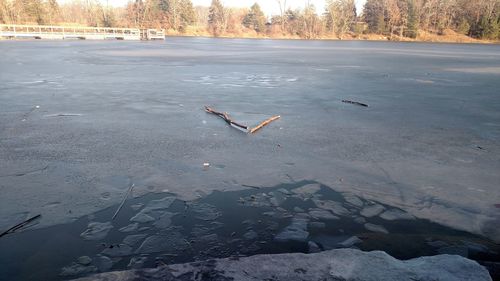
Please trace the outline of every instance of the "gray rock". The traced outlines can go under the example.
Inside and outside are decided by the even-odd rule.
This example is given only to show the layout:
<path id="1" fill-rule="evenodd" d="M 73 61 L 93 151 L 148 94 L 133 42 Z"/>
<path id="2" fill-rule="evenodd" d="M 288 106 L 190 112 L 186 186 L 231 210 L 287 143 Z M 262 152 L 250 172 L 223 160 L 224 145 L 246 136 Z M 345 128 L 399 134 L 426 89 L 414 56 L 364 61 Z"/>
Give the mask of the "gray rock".
<path id="1" fill-rule="evenodd" d="M 108 233 L 113 227 L 111 223 L 109 222 L 102 223 L 98 222 L 92 222 L 88 224 L 88 229 L 86 230 L 82 233 L 79 235 L 85 240 L 100 240 L 106 237 Z"/>
<path id="2" fill-rule="evenodd" d="M 377 225 L 370 223 L 365 223 L 364 226 L 366 229 L 371 231 L 376 232 L 387 234 L 389 233 L 383 226 Z"/>
<path id="3" fill-rule="evenodd" d="M 367 218 L 376 216 L 381 213 L 385 209 L 382 205 L 376 204 L 374 205 L 367 206 L 362 209 L 360 213 L 362 216 L 367 217 Z"/>
<path id="4" fill-rule="evenodd" d="M 210 261 L 171 265 L 158 268 L 105 273 L 79 279 L 79 281 L 97 281 L 112 280 L 116 281 L 149 280 L 198 280 L 199 276 L 210 276 L 211 280 L 236 280 L 240 281 L 269 280 L 302 280 L 306 281 L 327 280 L 346 280 L 369 281 L 381 280 L 388 281 L 436 281 L 491 281 L 488 271 L 474 261 L 455 255 L 443 255 L 423 257 L 404 261 L 398 260 L 381 251 L 365 252 L 353 249 L 337 249 L 312 254 L 293 253 L 289 254 L 259 255 L 235 259 L 231 258 L 210 260 Z"/>

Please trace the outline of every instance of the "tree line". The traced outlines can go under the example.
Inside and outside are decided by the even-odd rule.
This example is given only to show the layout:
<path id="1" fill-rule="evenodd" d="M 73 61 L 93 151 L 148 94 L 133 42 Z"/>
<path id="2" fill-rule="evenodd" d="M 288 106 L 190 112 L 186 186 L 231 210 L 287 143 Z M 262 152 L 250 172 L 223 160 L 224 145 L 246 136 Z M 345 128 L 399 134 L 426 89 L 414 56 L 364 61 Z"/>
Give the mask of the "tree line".
<path id="1" fill-rule="evenodd" d="M 190 34 L 207 32 L 214 36 L 234 35 L 238 36 L 248 34 L 257 36 L 315 38 L 330 37 L 344 38 L 357 36 L 361 34 L 379 34 L 395 39 L 407 37 L 416 38 L 421 31 L 443 34 L 451 30 L 458 33 L 481 39 L 500 40 L 500 0 L 367 0 L 361 12 L 357 11 L 354 0 L 327 0 L 322 14 L 318 14 L 313 4 L 307 4 L 303 9 L 288 9 L 285 0 L 274 0 L 280 8 L 280 14 L 267 18 L 257 3 L 246 9 L 225 7 L 220 0 L 213 0 L 210 7 L 194 7 L 190 0 L 132 0 L 124 7 L 110 7 L 97 0 L 75 0 L 61 4 L 54 0 L 0 0 L 0 23 L 37 24 L 76 24 L 89 26 L 118 27 L 163 28 L 173 32 Z"/>

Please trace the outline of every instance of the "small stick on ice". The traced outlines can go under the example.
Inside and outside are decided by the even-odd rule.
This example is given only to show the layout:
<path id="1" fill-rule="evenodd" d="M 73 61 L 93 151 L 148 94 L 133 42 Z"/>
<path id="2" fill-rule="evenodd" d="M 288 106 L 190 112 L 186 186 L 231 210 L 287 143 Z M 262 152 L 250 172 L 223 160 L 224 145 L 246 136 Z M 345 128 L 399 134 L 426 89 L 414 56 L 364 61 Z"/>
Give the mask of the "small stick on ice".
<path id="1" fill-rule="evenodd" d="M 274 116 L 262 122 L 258 125 L 250 130 L 249 132 L 252 133 L 256 132 L 258 130 L 267 125 L 273 121 L 274 121 L 280 118 L 280 116 L 278 115 L 276 116 Z"/>
<path id="2" fill-rule="evenodd" d="M 112 218 L 113 221 L 123 206 L 125 202 L 132 190 L 135 185 L 136 184 L 132 184 L 129 188 L 121 203 L 118 208 L 114 214 Z"/>
<path id="3" fill-rule="evenodd" d="M 39 214 L 20 223 L 16 225 L 1 233 L 0 232 L 0 237 L 1 237 L 8 234 L 15 232 L 15 231 L 20 229 L 24 227 L 33 221 L 41 217 L 41 215 Z"/>

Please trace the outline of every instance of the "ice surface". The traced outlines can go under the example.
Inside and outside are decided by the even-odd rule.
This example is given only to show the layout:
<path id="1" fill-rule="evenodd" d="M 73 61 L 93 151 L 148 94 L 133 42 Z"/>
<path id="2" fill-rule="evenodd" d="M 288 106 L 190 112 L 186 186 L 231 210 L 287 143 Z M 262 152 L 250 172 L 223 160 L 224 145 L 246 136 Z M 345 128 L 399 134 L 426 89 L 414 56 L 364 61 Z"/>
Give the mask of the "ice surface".
<path id="1" fill-rule="evenodd" d="M 250 230 L 243 235 L 243 236 L 245 239 L 252 240 L 257 238 L 258 236 L 257 232 L 254 231 L 254 230 Z"/>
<path id="2" fill-rule="evenodd" d="M 308 253 L 316 253 L 321 252 L 321 248 L 314 242 L 312 241 L 308 241 Z"/>
<path id="3" fill-rule="evenodd" d="M 365 223 L 364 226 L 366 229 L 371 231 L 376 232 L 387 234 L 389 233 L 383 226 L 370 223 Z"/>
<path id="4" fill-rule="evenodd" d="M 149 201 L 144 208 L 143 211 L 147 213 L 153 211 L 160 210 L 164 210 L 170 208 L 170 207 L 175 200 L 175 198 L 173 197 L 164 197 L 163 199 L 153 200 Z"/>
<path id="5" fill-rule="evenodd" d="M 306 185 L 292 190 L 293 194 L 294 193 L 305 196 L 310 196 L 320 190 L 320 185 L 316 184 L 308 184 Z"/>
<path id="6" fill-rule="evenodd" d="M 77 263 L 73 263 L 72 265 L 62 268 L 60 275 L 64 277 L 72 276 L 76 276 L 90 273 L 95 272 L 97 271 L 97 267 L 90 265 L 91 266 L 86 265 L 82 265 Z"/>
<path id="7" fill-rule="evenodd" d="M 126 244 L 115 244 L 107 247 L 101 252 L 101 254 L 106 256 L 113 257 L 120 257 L 127 256 L 131 254 L 132 254 L 132 247 Z"/>
<path id="8" fill-rule="evenodd" d="M 191 205 L 195 214 L 196 219 L 204 220 L 208 221 L 217 219 L 221 215 L 214 206 L 206 203 L 196 203 Z"/>
<path id="9" fill-rule="evenodd" d="M 317 207 L 323 209 L 328 210 L 339 216 L 345 216 L 349 215 L 349 211 L 339 202 L 327 200 L 329 201 L 326 201 L 317 199 L 313 199 L 313 201 Z"/>
<path id="10" fill-rule="evenodd" d="M 139 256 L 137 257 L 132 257 L 129 262 L 128 267 L 134 269 L 142 268 L 147 259 L 147 257 L 145 256 Z"/>
<path id="11" fill-rule="evenodd" d="M 171 195 L 184 200 L 194 199 L 202 190 L 206 195 L 215 190 L 237 190 L 275 185 L 289 181 L 314 180 L 336 190 L 398 208 L 414 216 L 500 240 L 498 208 L 500 173 L 500 106 L 498 102 L 500 50 L 498 45 L 443 44 L 382 42 L 354 42 L 255 40 L 235 40 L 196 38 L 171 38 L 162 42 L 120 42 L 119 46 L 109 42 L 43 42 L 13 41 L 0 43 L 0 129 L 2 133 L 0 150 L 1 168 L 0 230 L 17 224 L 16 213 L 42 214 L 41 227 L 68 222 L 119 203 L 129 180 L 135 183 L 134 196 L 167 190 Z M 208 115 L 202 110 L 206 104 L 228 113 L 243 124 L 254 124 L 278 113 L 283 117 L 250 137 L 229 127 L 219 118 Z M 44 118 L 53 112 L 77 112 L 83 115 L 74 118 Z M 363 108 L 342 104 L 342 98 L 368 103 L 371 107 Z M 218 163 L 224 167 L 204 171 L 199 167 L 203 162 Z M 10 175 L 48 166 L 45 170 L 20 176 Z M 24 117 L 36 104 L 41 107 Z"/>
<path id="12" fill-rule="evenodd" d="M 321 209 L 311 209 L 308 214 L 312 217 L 316 219 L 321 219 L 330 220 L 339 219 L 339 217 L 332 214 L 330 211 Z"/>
<path id="13" fill-rule="evenodd" d="M 363 201 L 358 197 L 351 194 L 344 194 L 344 199 L 349 203 L 357 207 L 362 207 L 363 205 Z"/>
<path id="14" fill-rule="evenodd" d="M 319 228 L 317 229 L 325 228 L 326 224 L 323 222 L 309 222 L 309 224 L 308 224 L 310 228 Z"/>
<path id="15" fill-rule="evenodd" d="M 96 263 L 99 271 L 101 272 L 105 272 L 110 270 L 111 269 L 113 265 L 113 261 L 108 257 L 100 255 L 96 258 Z"/>
<path id="16" fill-rule="evenodd" d="M 108 233 L 113 227 L 113 225 L 109 222 L 102 223 L 98 222 L 92 222 L 88 224 L 88 229 L 87 229 L 82 233 L 80 235 L 83 239 L 88 240 L 100 240 L 106 237 Z"/>
<path id="17" fill-rule="evenodd" d="M 82 256 L 77 259 L 77 263 L 82 264 L 80 265 L 88 266 L 92 261 L 92 259 L 88 256 Z"/>
<path id="18" fill-rule="evenodd" d="M 153 224 L 156 228 L 163 229 L 168 228 L 170 225 L 172 221 L 172 217 L 176 215 L 175 213 L 168 212 L 164 212 Z"/>
<path id="19" fill-rule="evenodd" d="M 339 245 L 347 248 L 352 247 L 354 245 L 362 242 L 363 241 L 356 236 L 353 236 L 339 243 Z"/>
<path id="20" fill-rule="evenodd" d="M 145 223 L 155 221 L 155 219 L 151 216 L 147 214 L 143 211 L 140 212 L 130 219 L 130 221 L 140 223 Z"/>
<path id="21" fill-rule="evenodd" d="M 129 232 L 134 232 L 138 230 L 139 224 L 137 223 L 133 223 L 131 224 L 130 224 L 126 226 L 119 229 L 119 231 L 126 233 Z"/>
<path id="22" fill-rule="evenodd" d="M 381 218 L 387 220 L 411 220 L 415 219 L 415 217 L 403 211 L 396 209 L 391 209 L 386 211 L 381 214 L 380 215 Z"/>
<path id="23" fill-rule="evenodd" d="M 147 236 L 146 234 L 135 234 L 133 235 L 129 235 L 124 238 L 123 243 L 128 245 L 132 247 L 133 247 Z"/>
<path id="24" fill-rule="evenodd" d="M 290 225 L 289 225 L 283 230 L 275 236 L 275 240 L 280 241 L 294 240 L 299 241 L 305 241 L 309 235 L 309 232 L 307 232 L 307 227 L 308 221 L 307 219 L 299 218 L 293 218 Z"/>
<path id="25" fill-rule="evenodd" d="M 381 213 L 385 209 L 382 205 L 376 204 L 372 205 L 366 206 L 361 210 L 360 214 L 363 216 L 368 218 L 376 216 Z"/>
<path id="26" fill-rule="evenodd" d="M 149 236 L 145 240 L 135 252 L 135 253 L 140 254 L 144 254 L 160 252 L 177 251 L 188 248 L 188 243 L 179 232 L 173 231 L 165 231 L 160 234 Z"/>

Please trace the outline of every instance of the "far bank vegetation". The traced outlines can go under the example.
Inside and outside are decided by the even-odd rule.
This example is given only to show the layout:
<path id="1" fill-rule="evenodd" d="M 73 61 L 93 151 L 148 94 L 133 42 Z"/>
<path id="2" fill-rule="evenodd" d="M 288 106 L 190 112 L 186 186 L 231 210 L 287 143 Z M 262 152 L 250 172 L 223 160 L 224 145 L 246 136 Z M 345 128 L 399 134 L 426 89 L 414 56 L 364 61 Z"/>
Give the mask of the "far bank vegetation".
<path id="1" fill-rule="evenodd" d="M 354 0 L 327 0 L 322 14 L 318 14 L 315 6 L 307 5 L 302 9 L 289 9 L 285 0 L 273 0 L 279 7 L 280 14 L 267 17 L 257 3 L 248 8 L 237 8 L 225 7 L 220 0 L 213 0 L 210 7 L 195 7 L 190 0 L 132 0 L 124 7 L 113 7 L 107 6 L 97 0 L 71 0 L 60 4 L 55 0 L 0 0 L 0 23 L 55 25 L 75 25 L 105 27 L 165 28 L 168 34 L 179 35 L 237 37 L 317 39 L 357 39 L 421 40 L 430 41 L 436 40 L 469 42 L 478 39 L 496 41 L 500 40 L 500 0 L 367 0 L 362 11 L 357 11 Z"/>

